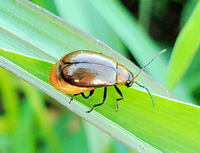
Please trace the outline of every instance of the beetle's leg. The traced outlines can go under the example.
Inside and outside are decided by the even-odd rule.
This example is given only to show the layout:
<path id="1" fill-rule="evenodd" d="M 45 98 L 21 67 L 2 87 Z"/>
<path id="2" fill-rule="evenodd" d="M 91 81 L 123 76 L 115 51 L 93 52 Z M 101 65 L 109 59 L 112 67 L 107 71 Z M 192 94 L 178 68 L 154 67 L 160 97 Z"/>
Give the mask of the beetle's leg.
<path id="1" fill-rule="evenodd" d="M 98 104 L 96 104 L 88 111 L 86 111 L 86 113 L 90 113 L 94 108 L 103 104 L 104 104 L 105 101 L 107 97 L 107 87 L 104 88 L 103 102 Z"/>
<path id="2" fill-rule="evenodd" d="M 80 94 L 74 94 L 71 98 L 71 100 L 69 102 L 70 105 L 71 101 L 73 101 L 74 97 Z"/>
<path id="3" fill-rule="evenodd" d="M 91 90 L 88 96 L 85 96 L 84 93 L 81 93 L 82 96 L 86 99 L 90 98 L 93 94 L 94 92 L 94 90 Z M 70 104 L 72 100 L 73 102 L 74 97 L 80 94 L 74 94 L 69 102 Z"/>
<path id="4" fill-rule="evenodd" d="M 120 90 L 115 84 L 114 86 L 115 88 L 118 93 L 121 97 L 121 98 L 116 99 L 116 111 L 118 111 L 119 107 L 119 102 L 117 101 L 124 99 L 124 95 L 123 94 Z"/>
<path id="5" fill-rule="evenodd" d="M 94 92 L 94 90 L 91 90 L 88 96 L 85 96 L 84 93 L 81 93 L 82 96 L 86 99 L 90 98 L 93 94 Z"/>
<path id="6" fill-rule="evenodd" d="M 140 83 L 134 82 L 135 83 L 140 87 L 144 88 L 148 93 L 150 95 L 152 102 L 154 108 L 155 105 L 154 100 L 150 92 L 147 87 L 144 86 L 139 84 Z"/>

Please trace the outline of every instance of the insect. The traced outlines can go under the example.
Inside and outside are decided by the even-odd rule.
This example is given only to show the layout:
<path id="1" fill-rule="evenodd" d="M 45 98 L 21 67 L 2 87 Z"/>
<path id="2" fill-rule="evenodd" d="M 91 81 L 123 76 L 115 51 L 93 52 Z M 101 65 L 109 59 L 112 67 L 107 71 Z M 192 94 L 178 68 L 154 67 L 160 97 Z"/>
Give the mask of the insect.
<path id="1" fill-rule="evenodd" d="M 102 105 L 106 101 L 107 93 L 107 86 L 114 86 L 117 92 L 120 96 L 120 98 L 116 99 L 116 109 L 118 112 L 119 106 L 118 102 L 124 98 L 123 94 L 117 86 L 118 85 L 124 85 L 130 88 L 134 82 L 136 84 L 140 87 L 145 88 L 149 95 L 154 106 L 154 101 L 152 96 L 148 89 L 144 86 L 139 84 L 135 80 L 144 69 L 159 55 L 167 50 L 164 50 L 160 52 L 146 65 L 140 70 L 138 74 L 134 76 L 126 67 L 118 63 L 114 58 L 98 53 L 92 51 L 84 50 L 78 50 L 65 55 L 51 68 L 49 80 L 52 85 L 58 90 L 64 93 L 69 94 L 74 94 L 70 101 L 70 102 L 75 98 L 73 97 L 80 94 L 86 99 L 90 98 L 93 94 L 96 88 L 104 88 L 103 101 L 100 103 L 94 105 L 87 113 L 89 113 L 96 107 Z M 83 93 L 87 91 L 90 91 L 88 97 Z"/>

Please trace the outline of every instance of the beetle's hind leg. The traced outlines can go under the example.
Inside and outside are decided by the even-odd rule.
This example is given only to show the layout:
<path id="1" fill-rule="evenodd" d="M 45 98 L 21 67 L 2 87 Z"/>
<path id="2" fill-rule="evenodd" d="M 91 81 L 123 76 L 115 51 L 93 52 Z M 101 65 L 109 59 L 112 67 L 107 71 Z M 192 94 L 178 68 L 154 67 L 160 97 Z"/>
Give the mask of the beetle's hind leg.
<path id="1" fill-rule="evenodd" d="M 93 94 L 94 92 L 94 90 L 91 90 L 88 96 L 84 96 L 86 95 L 83 93 L 80 94 L 86 99 L 90 98 Z"/>
<path id="2" fill-rule="evenodd" d="M 124 99 L 124 95 L 123 94 L 120 90 L 115 84 L 114 86 L 115 88 L 118 93 L 121 97 L 121 98 L 116 99 L 116 111 L 118 111 L 119 107 L 119 102 L 117 102 L 123 99 Z"/>
<path id="3" fill-rule="evenodd" d="M 93 95 L 94 91 L 95 90 L 91 90 L 88 96 L 85 96 L 84 93 L 79 93 L 86 99 L 87 99 L 91 97 Z M 74 97 L 80 94 L 74 94 L 69 102 L 70 104 L 72 100 L 73 102 Z"/>
<path id="4" fill-rule="evenodd" d="M 86 111 L 86 113 L 90 113 L 94 108 L 103 104 L 104 104 L 105 100 L 106 102 L 107 94 L 107 87 L 104 88 L 103 102 L 102 102 L 98 104 L 93 105 L 93 107 L 88 111 Z"/>
<path id="5" fill-rule="evenodd" d="M 70 105 L 71 101 L 73 101 L 74 97 L 80 94 L 74 94 L 71 98 L 69 102 Z"/>

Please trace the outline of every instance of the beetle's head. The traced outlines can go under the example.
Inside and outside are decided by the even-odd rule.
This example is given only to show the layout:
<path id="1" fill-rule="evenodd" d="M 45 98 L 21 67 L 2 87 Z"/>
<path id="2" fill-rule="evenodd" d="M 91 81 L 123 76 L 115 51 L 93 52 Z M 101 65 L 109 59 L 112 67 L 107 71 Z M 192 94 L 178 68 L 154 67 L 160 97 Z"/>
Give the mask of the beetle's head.
<path id="1" fill-rule="evenodd" d="M 134 77 L 132 73 L 124 66 L 120 64 L 118 64 L 117 71 L 117 76 L 116 83 L 120 85 L 124 85 L 128 87 L 131 87 L 134 82 Z"/>

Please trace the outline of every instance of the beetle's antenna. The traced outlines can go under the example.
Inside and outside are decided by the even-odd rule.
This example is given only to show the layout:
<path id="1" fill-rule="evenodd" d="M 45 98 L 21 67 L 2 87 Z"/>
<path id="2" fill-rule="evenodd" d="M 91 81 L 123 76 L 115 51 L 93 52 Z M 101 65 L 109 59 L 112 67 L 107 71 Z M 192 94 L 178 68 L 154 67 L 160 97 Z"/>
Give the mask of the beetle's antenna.
<path id="1" fill-rule="evenodd" d="M 165 49 L 161 51 L 154 56 L 153 59 L 142 68 L 135 77 L 135 78 L 139 76 L 139 75 L 150 63 L 154 61 L 155 58 L 166 51 L 166 49 Z"/>
<path id="2" fill-rule="evenodd" d="M 151 98 L 153 106 L 154 108 L 155 105 L 154 100 L 149 90 L 147 90 L 149 89 L 144 86 L 139 84 L 140 83 L 134 82 L 135 83 L 140 87 L 144 88 L 148 93 Z"/>

